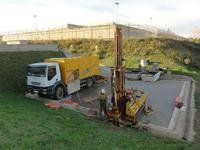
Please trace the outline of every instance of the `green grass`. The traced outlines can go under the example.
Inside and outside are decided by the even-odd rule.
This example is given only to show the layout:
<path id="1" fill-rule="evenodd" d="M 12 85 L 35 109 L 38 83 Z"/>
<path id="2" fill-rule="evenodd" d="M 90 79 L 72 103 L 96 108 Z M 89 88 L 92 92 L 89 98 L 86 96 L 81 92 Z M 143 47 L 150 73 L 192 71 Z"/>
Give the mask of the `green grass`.
<path id="1" fill-rule="evenodd" d="M 127 128 L 120 128 L 114 127 L 110 124 L 106 123 L 92 121 L 81 115 L 77 113 L 64 109 L 50 110 L 45 106 L 41 103 L 36 101 L 30 100 L 26 98 L 22 95 L 14 93 L 5 93 L 0 95 L 0 149 L 134 149 L 138 150 L 145 149 L 153 149 L 151 150 L 160 149 L 198 149 L 198 145 L 191 144 L 166 138 L 158 138 L 151 135 L 146 132 L 140 131 L 135 130 Z"/>
<path id="2" fill-rule="evenodd" d="M 195 107 L 197 110 L 196 114 L 195 115 L 195 131 L 196 133 L 195 138 L 196 142 L 200 142 L 200 71 L 199 74 L 193 77 L 194 78 L 196 82 L 195 101 Z"/>
<path id="3" fill-rule="evenodd" d="M 151 38 L 149 39 L 136 39 L 124 40 L 123 43 L 123 51 L 126 59 L 128 60 L 132 58 L 134 58 L 134 60 L 132 59 L 134 62 L 136 57 L 137 58 L 149 59 L 153 61 L 159 61 L 161 64 L 161 66 L 175 67 L 180 63 L 182 64 L 186 58 L 188 58 L 193 66 L 199 67 L 200 65 L 200 59 L 199 55 L 200 47 L 200 43 L 193 41 L 182 41 L 170 39 L 159 39 Z M 54 43 L 58 44 L 59 49 L 63 50 L 67 48 L 69 51 L 74 50 L 79 54 L 84 55 L 91 55 L 95 54 L 102 53 L 106 55 L 106 58 L 112 57 L 114 48 L 113 41 L 95 40 L 86 40 L 81 39 L 83 40 L 73 40 L 51 41 L 35 41 L 32 43 Z M 131 65 L 130 62 L 127 64 Z M 96 46 L 98 47 L 96 50 Z"/>

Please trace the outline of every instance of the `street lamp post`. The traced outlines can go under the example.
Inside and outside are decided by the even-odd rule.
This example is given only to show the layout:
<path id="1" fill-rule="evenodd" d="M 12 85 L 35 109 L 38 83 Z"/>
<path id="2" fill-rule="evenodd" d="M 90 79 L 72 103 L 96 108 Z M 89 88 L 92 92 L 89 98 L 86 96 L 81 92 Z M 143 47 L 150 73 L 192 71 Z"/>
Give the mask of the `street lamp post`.
<path id="1" fill-rule="evenodd" d="M 114 4 L 116 5 L 116 23 L 119 24 L 119 13 L 118 15 L 119 11 L 119 9 L 118 5 L 119 7 L 119 2 L 116 1 Z"/>
<path id="2" fill-rule="evenodd" d="M 35 32 L 36 38 L 34 39 L 39 40 L 39 36 L 37 24 L 37 17 L 38 17 L 35 13 L 33 16 L 35 23 Z"/>

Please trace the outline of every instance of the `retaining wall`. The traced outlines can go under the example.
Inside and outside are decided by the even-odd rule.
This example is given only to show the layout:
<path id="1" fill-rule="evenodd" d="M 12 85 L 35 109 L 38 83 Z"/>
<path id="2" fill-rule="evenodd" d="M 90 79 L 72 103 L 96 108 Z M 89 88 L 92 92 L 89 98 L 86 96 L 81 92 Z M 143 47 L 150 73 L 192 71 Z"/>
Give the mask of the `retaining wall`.
<path id="1" fill-rule="evenodd" d="M 49 44 L 50 45 L 46 45 L 36 44 L 38 45 L 29 44 L 25 45 L 25 44 L 20 45 L 19 44 L 15 45 L 0 45 L 0 52 L 9 52 L 20 51 L 18 52 L 22 51 L 20 52 L 27 51 L 58 51 L 58 49 L 57 45 L 53 45 Z"/>

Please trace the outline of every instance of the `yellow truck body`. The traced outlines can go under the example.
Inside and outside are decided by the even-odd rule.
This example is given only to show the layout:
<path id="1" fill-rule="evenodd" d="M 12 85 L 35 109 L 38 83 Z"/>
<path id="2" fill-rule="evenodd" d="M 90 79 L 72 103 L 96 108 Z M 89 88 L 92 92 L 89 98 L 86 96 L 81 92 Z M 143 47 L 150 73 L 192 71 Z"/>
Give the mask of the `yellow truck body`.
<path id="1" fill-rule="evenodd" d="M 80 80 L 95 76 L 99 75 L 100 74 L 99 65 L 99 60 L 97 56 L 81 56 L 81 57 L 63 58 L 56 58 L 46 59 L 45 62 L 56 63 L 57 63 L 60 65 L 61 75 L 62 81 L 66 84 L 72 82 L 77 79 L 81 79 Z"/>

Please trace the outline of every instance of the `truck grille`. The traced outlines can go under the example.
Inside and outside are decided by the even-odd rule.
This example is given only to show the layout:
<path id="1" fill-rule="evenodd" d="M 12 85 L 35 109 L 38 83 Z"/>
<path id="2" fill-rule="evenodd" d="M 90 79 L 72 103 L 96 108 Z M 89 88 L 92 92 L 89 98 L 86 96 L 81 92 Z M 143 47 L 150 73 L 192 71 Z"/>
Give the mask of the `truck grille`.
<path id="1" fill-rule="evenodd" d="M 31 82 L 32 85 L 37 85 L 37 86 L 41 84 L 40 82 Z"/>

